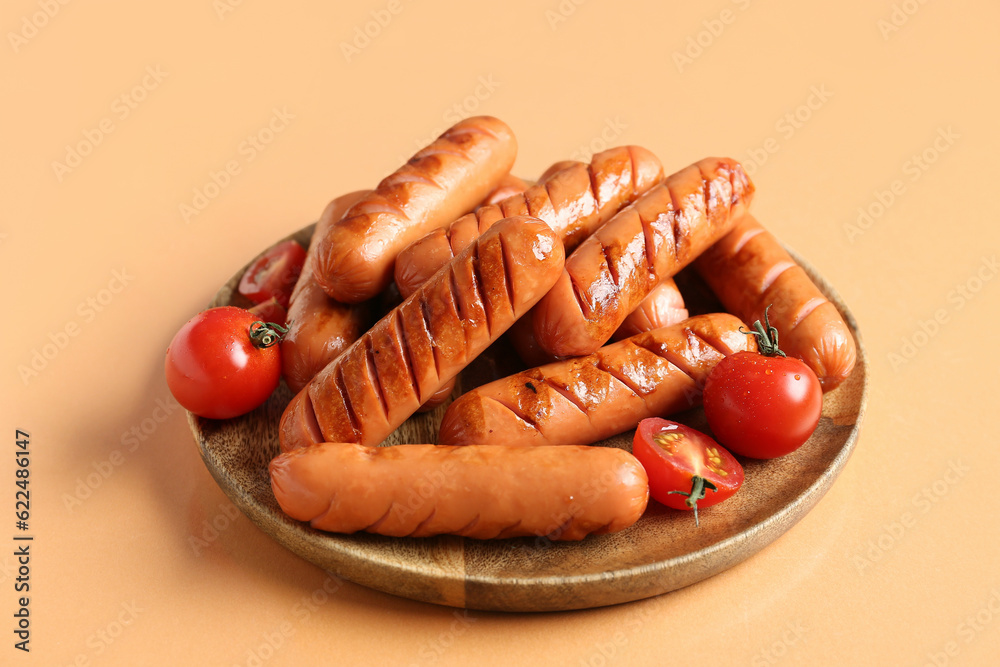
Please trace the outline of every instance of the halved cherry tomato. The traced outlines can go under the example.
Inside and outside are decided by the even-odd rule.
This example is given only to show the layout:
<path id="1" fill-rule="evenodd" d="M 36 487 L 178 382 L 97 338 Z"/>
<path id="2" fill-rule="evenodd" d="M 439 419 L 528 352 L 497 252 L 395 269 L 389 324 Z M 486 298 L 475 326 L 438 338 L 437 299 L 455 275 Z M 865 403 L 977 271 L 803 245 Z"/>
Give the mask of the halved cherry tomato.
<path id="1" fill-rule="evenodd" d="M 275 344 L 281 336 L 262 322 L 251 312 L 241 308 L 226 306 L 203 311 L 187 322 L 174 337 L 166 353 L 165 372 L 169 389 L 180 404 L 188 410 L 202 417 L 224 419 L 247 413 L 262 404 L 279 384 L 281 368 L 279 347 Z"/>
<path id="2" fill-rule="evenodd" d="M 659 502 L 674 509 L 694 510 L 697 524 L 697 510 L 722 502 L 733 495 L 743 483 L 744 473 L 742 466 L 729 452 L 708 436 L 685 425 L 660 418 L 646 418 L 639 423 L 633 441 L 633 454 L 643 466 L 649 479 L 650 495 Z"/>
<path id="3" fill-rule="evenodd" d="M 291 294 L 301 272 L 306 256 L 306 251 L 293 239 L 276 245 L 259 258 L 249 267 L 240 280 L 238 291 L 256 304 L 264 302 L 273 297 L 285 308 L 288 307 Z"/>
<path id="4" fill-rule="evenodd" d="M 707 378 L 703 396 L 704 410 L 710 427 L 717 440 L 737 454 L 754 458 L 767 459 L 785 455 L 799 448 L 816 429 L 822 412 L 822 388 L 814 372 L 802 361 L 784 356 L 777 345 L 777 331 L 766 322 L 766 328 L 758 320 L 754 326 L 761 354 L 750 352 L 739 352 L 720 361 Z"/>

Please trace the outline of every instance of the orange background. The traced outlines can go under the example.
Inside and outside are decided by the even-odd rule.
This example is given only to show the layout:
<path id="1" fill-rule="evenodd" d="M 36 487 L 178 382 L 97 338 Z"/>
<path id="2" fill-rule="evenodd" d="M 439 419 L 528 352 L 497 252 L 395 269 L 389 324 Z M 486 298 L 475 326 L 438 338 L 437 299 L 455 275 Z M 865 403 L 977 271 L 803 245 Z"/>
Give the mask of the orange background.
<path id="1" fill-rule="evenodd" d="M 997 178 L 1000 7 L 990 2 L 857 1 L 833 5 L 786 0 L 689 3 L 576 1 L 494 3 L 185 1 L 168 4 L 10 0 L 1 11 L 4 103 L 0 258 L 7 295 L 2 398 L 7 454 L 0 454 L 0 496 L 13 534 L 14 429 L 30 431 L 32 508 L 31 654 L 13 650 L 14 547 L 0 547 L 0 662 L 7 664 L 255 664 L 426 664 L 914 664 L 989 664 L 1000 649 L 1000 515 L 996 345 L 1000 289 L 995 258 L 1000 242 Z M 236 512 L 202 465 L 182 411 L 170 410 L 161 359 L 171 336 L 240 266 L 273 241 L 314 220 L 329 198 L 373 185 L 452 121 L 476 113 L 494 114 L 512 126 L 521 144 L 515 172 L 533 179 L 551 162 L 633 142 L 654 150 L 670 173 L 708 154 L 743 160 L 758 186 L 754 212 L 830 280 L 856 315 L 870 356 L 872 391 L 860 444 L 839 480 L 806 518 L 762 552 L 719 576 L 666 596 L 611 608 L 539 615 L 461 613 L 332 581 L 320 570 L 284 550 Z M 213 179 L 224 183 L 188 221 L 182 212 Z M 268 144 L 252 150 L 242 143 L 265 127 L 282 113 Z M 240 171 L 227 180 L 217 174 L 232 160 Z"/>

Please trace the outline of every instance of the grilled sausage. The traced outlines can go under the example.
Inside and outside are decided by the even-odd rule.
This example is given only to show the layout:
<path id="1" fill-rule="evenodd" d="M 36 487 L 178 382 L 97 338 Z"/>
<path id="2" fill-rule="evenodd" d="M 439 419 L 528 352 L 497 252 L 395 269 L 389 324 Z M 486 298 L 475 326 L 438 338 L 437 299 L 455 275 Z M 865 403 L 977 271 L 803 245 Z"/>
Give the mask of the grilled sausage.
<path id="1" fill-rule="evenodd" d="M 672 276 L 728 231 L 749 205 L 754 188 L 740 164 L 728 158 L 708 158 L 677 172 L 619 213 L 581 244 L 567 260 L 564 272 L 553 289 L 532 312 L 535 337 L 542 348 L 557 358 L 590 354 L 606 342 L 625 319 L 656 285 Z"/>
<path id="2" fill-rule="evenodd" d="M 831 391 L 850 375 L 857 358 L 855 343 L 850 331 L 837 309 L 820 291 L 804 271 L 783 248 L 778 240 L 748 213 L 732 230 L 695 261 L 695 268 L 727 309 L 748 323 L 764 319 L 765 308 L 770 305 L 768 316 L 771 325 L 778 330 L 780 347 L 787 355 L 801 359 L 817 374 L 824 391 Z"/>
<path id="3" fill-rule="evenodd" d="M 461 396 L 448 407 L 441 424 L 438 441 L 442 445 L 586 445 L 625 431 L 644 418 L 669 414 L 700 404 L 702 387 L 713 367 L 726 356 L 740 351 L 757 349 L 753 337 L 740 332 L 741 321 L 728 313 L 696 316 L 674 325 L 638 335 L 603 347 L 592 355 L 561 361 L 532 369 L 483 385 Z"/>
<path id="4" fill-rule="evenodd" d="M 671 325 L 688 318 L 689 314 L 685 306 L 683 298 L 676 284 L 672 278 L 668 278 L 655 287 L 625 319 L 615 332 L 612 337 L 616 341 L 641 333 Z"/>
<path id="5" fill-rule="evenodd" d="M 324 236 L 317 240 L 317 259 L 314 269 L 316 280 L 328 295 L 342 303 L 356 303 L 375 296 L 391 282 L 394 257 L 407 245 L 432 230 L 447 224 L 474 207 L 492 191 L 509 172 L 516 154 L 516 142 L 510 129 L 503 122 L 491 117 L 482 116 L 466 119 L 458 123 L 379 184 L 375 190 L 351 207 L 342 219 L 331 225 Z"/>
<path id="6" fill-rule="evenodd" d="M 568 252 L 623 207 L 657 184 L 663 178 L 662 165 L 654 155 L 641 147 L 629 146 L 615 148 L 596 154 L 589 165 L 569 161 L 566 168 L 556 171 L 523 192 L 508 198 L 494 206 L 484 206 L 452 223 L 449 227 L 434 230 L 405 249 L 398 255 L 395 268 L 395 282 L 404 295 L 411 293 L 479 235 L 501 219 L 515 215 L 530 215 L 545 221 L 561 237 Z"/>
<path id="7" fill-rule="evenodd" d="M 563 267 L 564 251 L 555 234 L 541 220 L 519 216 L 499 223 L 453 260 L 448 266 L 392 311 L 321 372 L 293 398 L 283 415 L 278 433 L 284 451 L 325 441 L 377 445 L 504 331 L 549 289 Z"/>
<path id="8" fill-rule="evenodd" d="M 271 487 L 282 510 L 294 519 L 310 522 L 315 529 L 344 533 L 363 531 L 385 535 L 421 537 L 448 533 L 481 539 L 542 535 L 554 540 L 579 540 L 589 534 L 617 532 L 635 523 L 642 514 L 649 498 L 646 472 L 633 456 L 622 449 L 597 447 L 566 448 L 446 447 L 425 444 L 370 448 L 358 444 L 327 443 L 277 456 L 270 464 Z"/>
<path id="9" fill-rule="evenodd" d="M 281 343 L 282 375 L 293 392 L 297 392 L 331 361 L 337 357 L 364 332 L 370 320 L 370 304 L 340 304 L 326 295 L 315 280 L 313 269 L 315 258 L 314 247 L 330 225 L 341 218 L 346 210 L 365 195 L 367 191 L 357 191 L 338 197 L 329 203 L 317 223 L 303 268 L 292 294 L 287 316 L 288 330 Z"/>

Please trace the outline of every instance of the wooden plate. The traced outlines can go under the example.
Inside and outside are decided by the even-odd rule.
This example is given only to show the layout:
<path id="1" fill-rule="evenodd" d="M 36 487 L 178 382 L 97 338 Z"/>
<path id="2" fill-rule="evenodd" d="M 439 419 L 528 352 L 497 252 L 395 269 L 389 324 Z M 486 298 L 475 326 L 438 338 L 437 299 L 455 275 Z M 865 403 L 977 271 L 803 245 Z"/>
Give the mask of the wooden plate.
<path id="1" fill-rule="evenodd" d="M 392 538 L 366 534 L 344 535 L 323 533 L 282 514 L 271 492 L 266 464 L 278 453 L 278 422 L 291 393 L 283 383 L 266 404 L 242 418 L 220 421 L 204 419 L 189 414 L 189 422 L 208 470 L 231 500 L 267 534 L 304 559 L 356 583 L 407 598 L 469 609 L 511 611 L 544 611 L 589 608 L 637 600 L 671 591 L 710 577 L 752 556 L 790 528 L 817 503 L 843 468 L 857 442 L 868 393 L 868 361 L 854 319 L 832 287 L 807 264 L 792 254 L 844 316 L 858 343 L 859 362 L 848 381 L 824 397 L 822 421 L 810 440 L 793 454 L 769 462 L 742 458 L 747 478 L 741 491 L 723 504 L 700 511 L 701 526 L 696 530 L 692 514 L 666 509 L 653 500 L 639 522 L 621 533 L 589 537 L 577 543 L 551 543 L 544 539 L 520 538 L 484 541 L 448 536 L 433 538 Z M 389 438 L 385 444 L 434 442 L 443 407 L 431 413 L 413 417 Z M 493 354 L 460 375 L 459 388 L 475 386 L 495 374 L 509 372 L 503 361 L 514 356 L 491 348 Z M 678 277 L 692 314 L 719 309 L 707 289 L 691 273 Z M 247 305 L 235 290 L 244 267 L 217 294 L 211 305 Z M 705 428 L 703 412 L 699 408 L 673 418 L 698 428 Z M 631 448 L 631 431 L 599 444 Z M 312 225 L 289 237 L 307 246 Z"/>

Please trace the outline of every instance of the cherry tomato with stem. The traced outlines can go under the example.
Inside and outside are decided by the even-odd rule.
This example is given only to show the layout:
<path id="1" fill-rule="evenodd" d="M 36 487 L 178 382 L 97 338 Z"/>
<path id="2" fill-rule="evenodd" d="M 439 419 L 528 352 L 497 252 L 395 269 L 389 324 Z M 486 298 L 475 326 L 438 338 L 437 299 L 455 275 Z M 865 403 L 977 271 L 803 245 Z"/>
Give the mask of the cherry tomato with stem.
<path id="1" fill-rule="evenodd" d="M 814 372 L 801 360 L 787 357 L 778 347 L 778 332 L 768 321 L 766 308 L 764 325 L 759 320 L 754 323 L 754 331 L 743 331 L 748 335 L 756 336 L 760 353 L 740 352 L 721 360 L 708 376 L 703 393 L 704 410 L 710 427 L 717 440 L 736 454 L 759 459 L 770 459 L 791 453 L 807 441 L 818 425 L 822 410 L 822 388 Z"/>
<path id="2" fill-rule="evenodd" d="M 292 239 L 275 245 L 256 260 L 243 275 L 238 286 L 238 291 L 256 304 L 265 302 L 272 298 L 276 298 L 279 304 L 287 310 L 292 292 L 302 270 L 306 257 L 306 252 L 302 246 Z"/>
<path id="3" fill-rule="evenodd" d="M 281 363 L 278 342 L 286 329 L 273 323 L 264 323 L 248 310 L 230 306 L 209 309 L 198 314 L 181 327 L 168 348 L 165 360 L 165 373 L 169 389 L 180 404 L 192 413 L 206 418 L 226 419 L 247 413 L 262 404 L 272 393 L 280 381 Z"/>
<path id="4" fill-rule="evenodd" d="M 695 521 L 699 526 L 698 509 L 718 504 L 732 496 L 741 486 L 744 480 L 744 472 L 740 463 L 724 448 L 707 435 L 685 425 L 660 418 L 647 418 L 640 422 L 634 435 L 632 452 L 643 466 L 649 479 L 650 495 L 662 504 L 675 509 L 694 511 Z"/>

